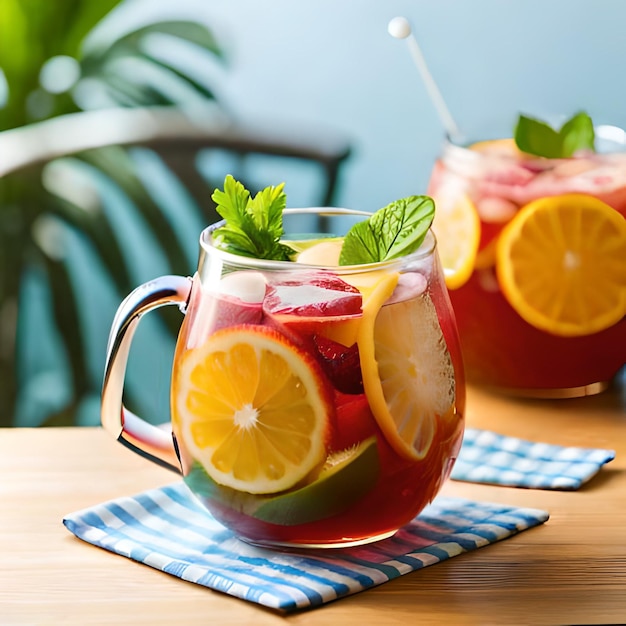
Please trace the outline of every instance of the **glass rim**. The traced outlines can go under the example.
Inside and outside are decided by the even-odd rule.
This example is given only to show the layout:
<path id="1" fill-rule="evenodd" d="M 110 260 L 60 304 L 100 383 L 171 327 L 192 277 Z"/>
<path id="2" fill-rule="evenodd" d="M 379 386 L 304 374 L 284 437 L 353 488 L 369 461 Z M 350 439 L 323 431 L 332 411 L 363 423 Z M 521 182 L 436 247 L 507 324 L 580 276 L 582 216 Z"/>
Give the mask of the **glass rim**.
<path id="1" fill-rule="evenodd" d="M 221 220 L 208 226 L 200 233 L 199 242 L 202 254 L 214 256 L 231 266 L 235 266 L 243 268 L 270 271 L 299 271 L 306 270 L 331 271 L 336 274 L 350 274 L 376 271 L 405 265 L 410 261 L 416 261 L 429 258 L 434 254 L 437 245 L 436 236 L 430 226 L 423 242 L 417 250 L 404 256 L 380 262 L 363 264 L 334 266 L 326 265 L 303 264 L 287 261 L 261 259 L 239 255 L 220 249 L 214 245 L 212 235 L 214 231 L 225 224 L 225 220 Z M 362 216 L 366 218 L 374 214 L 366 211 L 337 207 L 305 207 L 301 208 L 287 208 L 283 210 L 283 215 L 317 215 L 330 217 L 337 216 Z M 332 238 L 332 233 L 327 235 Z"/>
<path id="2" fill-rule="evenodd" d="M 594 126 L 596 146 L 596 151 L 591 155 L 599 158 L 626 154 L 626 130 L 616 125 L 600 124 Z M 481 138 L 476 139 L 465 136 L 461 136 L 456 139 L 446 132 L 443 142 L 443 152 L 450 152 L 462 155 L 470 155 L 477 160 L 516 160 L 516 156 L 503 153 L 473 151 L 470 146 L 481 141 L 496 141 L 509 139 L 513 141 L 512 137 Z M 589 154 L 582 154 L 569 157 L 548 158 L 530 154 L 526 155 L 526 160 L 530 161 L 537 160 L 567 160 L 583 158 L 588 158 Z M 604 148 L 599 151 L 598 142 Z"/>

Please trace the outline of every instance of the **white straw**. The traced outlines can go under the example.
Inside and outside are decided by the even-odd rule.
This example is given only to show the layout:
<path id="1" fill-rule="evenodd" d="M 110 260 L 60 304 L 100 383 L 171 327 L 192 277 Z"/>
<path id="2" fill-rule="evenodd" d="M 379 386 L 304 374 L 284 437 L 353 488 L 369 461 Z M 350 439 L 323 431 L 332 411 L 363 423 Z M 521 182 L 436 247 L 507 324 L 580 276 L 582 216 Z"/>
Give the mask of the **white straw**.
<path id="1" fill-rule="evenodd" d="M 454 138 L 459 136 L 459 130 L 445 102 L 439 89 L 430 72 L 415 36 L 413 35 L 410 24 L 405 17 L 395 17 L 388 23 L 388 31 L 391 36 L 398 39 L 407 39 L 407 45 L 427 90 L 429 96 L 449 137 Z"/>

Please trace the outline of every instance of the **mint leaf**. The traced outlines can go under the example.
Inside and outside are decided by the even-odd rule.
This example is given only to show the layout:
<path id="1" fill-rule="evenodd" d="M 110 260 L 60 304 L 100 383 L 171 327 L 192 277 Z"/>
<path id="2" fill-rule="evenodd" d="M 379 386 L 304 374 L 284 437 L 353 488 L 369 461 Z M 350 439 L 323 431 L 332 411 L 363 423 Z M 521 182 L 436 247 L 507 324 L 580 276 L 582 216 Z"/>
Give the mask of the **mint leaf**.
<path id="1" fill-rule="evenodd" d="M 548 158 L 567 158 L 572 156 L 580 150 L 594 150 L 594 144 L 595 134 L 592 120 L 585 112 L 579 112 L 567 121 L 563 125 L 558 131 L 542 121 L 525 116 L 520 114 L 515 129 L 514 137 L 517 147 L 525 153 Z"/>
<path id="2" fill-rule="evenodd" d="M 559 134 L 562 144 L 562 157 L 570 157 L 580 150 L 587 150 L 594 151 L 595 132 L 592 120 L 586 113 L 582 112 L 577 114 L 565 123 L 560 130 Z"/>
<path id="3" fill-rule="evenodd" d="M 224 181 L 224 191 L 216 189 L 212 195 L 218 214 L 223 217 L 226 223 L 214 231 L 215 242 L 219 248 L 238 255 L 262 259 L 289 260 L 289 256 L 293 251 L 279 241 L 283 234 L 282 213 L 286 205 L 286 196 L 284 192 L 284 182 L 277 186 L 270 186 L 260 191 L 252 198 L 248 190 L 229 174 Z"/>
<path id="4" fill-rule="evenodd" d="M 544 122 L 520 115 L 515 130 L 515 143 L 520 150 L 529 154 L 551 158 L 559 158 L 561 149 L 561 139 L 558 132 Z"/>
<path id="5" fill-rule="evenodd" d="M 398 258 L 417 250 L 423 241 L 433 220 L 435 207 L 433 199 L 427 196 L 413 196 L 393 202 L 379 210 L 366 220 L 356 224 L 346 233 L 339 260 L 339 265 L 351 265 L 373 263 Z"/>

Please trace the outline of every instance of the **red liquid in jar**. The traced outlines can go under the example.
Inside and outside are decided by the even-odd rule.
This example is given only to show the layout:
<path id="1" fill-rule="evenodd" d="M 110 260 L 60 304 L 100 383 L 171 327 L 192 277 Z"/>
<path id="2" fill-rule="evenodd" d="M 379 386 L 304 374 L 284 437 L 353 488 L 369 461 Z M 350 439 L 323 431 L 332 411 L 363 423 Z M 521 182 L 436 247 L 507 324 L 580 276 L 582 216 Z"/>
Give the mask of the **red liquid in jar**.
<path id="1" fill-rule="evenodd" d="M 568 159 L 545 159 L 523 155 L 500 144 L 500 154 L 490 154 L 452 147 L 435 164 L 429 189 L 431 195 L 467 194 L 476 207 L 481 221 L 481 235 L 477 265 L 468 282 L 450 293 L 459 332 L 466 374 L 469 381 L 504 390 L 532 395 L 533 391 L 554 390 L 572 390 L 610 381 L 626 360 L 626 318 L 611 327 L 587 336 L 571 337 L 559 336 L 537 329 L 520 317 L 501 292 L 496 275 L 493 248 L 498 234 L 522 206 L 539 198 L 569 193 L 585 193 L 601 200 L 626 216 L 626 154 L 606 155 L 589 155 Z"/>
<path id="2" fill-rule="evenodd" d="M 270 280 L 264 306 L 248 305 L 236 306 L 232 299 L 217 297 L 195 286 L 176 350 L 173 381 L 173 398 L 177 392 L 178 365 L 187 350 L 202 343 L 218 327 L 254 324 L 275 329 L 317 361 L 330 393 L 332 407 L 327 453 L 331 455 L 368 443 L 375 451 L 377 470 L 366 484 L 360 484 L 358 475 L 351 486 L 340 481 L 339 492 L 304 496 L 303 508 L 327 507 L 320 500 L 311 502 L 311 498 L 331 498 L 336 501 L 322 518 L 307 521 L 308 512 L 294 511 L 292 519 L 285 512 L 289 506 L 299 507 L 298 503 L 270 502 L 271 509 L 264 520 L 257 517 L 260 506 L 276 497 L 288 496 L 301 485 L 284 493 L 263 495 L 237 494 L 214 486 L 197 489 L 197 465 L 184 444 L 185 435 L 173 409 L 173 424 L 186 479 L 198 497 L 219 521 L 250 542 L 272 545 L 315 545 L 356 543 L 391 534 L 415 517 L 434 497 L 449 475 L 461 444 L 465 397 L 458 339 L 445 289 L 434 285 L 417 297 L 430 299 L 437 315 L 441 340 L 447 343 L 456 381 L 455 396 L 445 415 L 438 416 L 433 439 L 426 455 L 420 459 L 410 459 L 394 450 L 379 427 L 364 393 L 357 346 L 338 344 L 328 337 L 337 335 L 332 328 L 360 318 L 360 304 L 355 304 L 352 293 L 339 294 L 331 307 L 309 306 L 305 303 L 282 308 Z M 273 515 L 278 515 L 279 523 L 271 521 Z M 200 322 L 199 317 L 214 321 Z"/>

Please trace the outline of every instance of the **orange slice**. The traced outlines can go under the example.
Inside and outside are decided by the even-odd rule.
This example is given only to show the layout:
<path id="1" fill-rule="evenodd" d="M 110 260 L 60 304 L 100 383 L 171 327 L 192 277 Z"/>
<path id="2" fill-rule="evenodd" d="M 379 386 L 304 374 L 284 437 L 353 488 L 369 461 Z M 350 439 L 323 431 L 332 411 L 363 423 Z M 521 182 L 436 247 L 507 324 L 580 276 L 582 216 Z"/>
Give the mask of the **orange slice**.
<path id="1" fill-rule="evenodd" d="M 444 194 L 435 197 L 436 209 L 433 225 L 433 230 L 437 238 L 438 252 L 443 266 L 446 285 L 450 289 L 457 289 L 467 282 L 472 273 L 480 241 L 480 235 L 481 229 L 479 216 L 473 203 L 466 194 Z"/>
<path id="2" fill-rule="evenodd" d="M 501 290 L 508 301 L 521 317 L 536 328 L 561 336 L 583 336 L 606 329 L 622 319 L 626 311 L 626 221 L 622 215 L 598 199 L 583 194 L 568 194 L 536 200 L 523 207 L 500 234 L 496 254 L 496 270 Z"/>
<path id="3" fill-rule="evenodd" d="M 430 448 L 437 429 L 437 420 L 451 417 L 455 398 L 454 369 L 432 301 L 426 293 L 411 299 L 376 308 L 372 297 L 364 310 L 358 341 L 364 388 L 372 413 L 390 445 L 403 457 L 418 460 L 424 458 Z M 385 288 L 381 282 L 381 292 Z"/>
<path id="4" fill-rule="evenodd" d="M 513 138 L 502 138 L 498 139 L 486 140 L 474 143 L 470 147 L 471 150 L 478 152 L 496 155 L 513 156 L 517 156 L 521 153 L 517 147 Z"/>
<path id="5" fill-rule="evenodd" d="M 186 354 L 174 381 L 173 408 L 184 445 L 216 483 L 250 493 L 275 493 L 292 487 L 324 462 L 330 407 L 317 365 L 313 360 L 274 329 L 258 326 L 234 326 L 216 332 L 201 346 Z"/>

